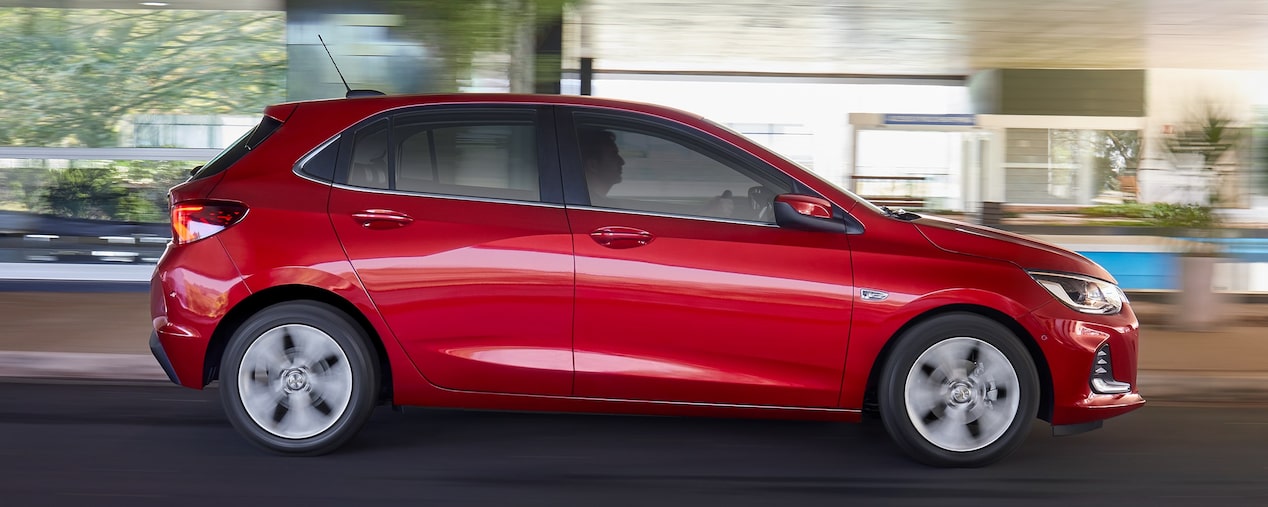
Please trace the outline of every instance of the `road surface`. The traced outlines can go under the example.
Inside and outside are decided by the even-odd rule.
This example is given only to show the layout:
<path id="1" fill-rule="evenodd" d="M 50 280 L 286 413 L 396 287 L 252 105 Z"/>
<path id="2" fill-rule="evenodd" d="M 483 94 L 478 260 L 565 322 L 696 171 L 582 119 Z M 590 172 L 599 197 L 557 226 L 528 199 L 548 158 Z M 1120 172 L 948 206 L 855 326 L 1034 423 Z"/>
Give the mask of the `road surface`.
<path id="1" fill-rule="evenodd" d="M 157 382 L 103 383 L 0 380 L 0 497 L 4 506 L 69 505 L 343 505 L 619 506 L 874 505 L 922 506 L 1268 505 L 1268 406 L 1167 406 L 1155 404 L 1106 423 L 1103 429 L 1073 437 L 1053 438 L 1046 423 L 1037 423 L 1024 448 L 1003 462 L 983 470 L 938 470 L 912 463 L 898 453 L 878 424 L 867 424 L 475 412 L 408 408 L 404 414 L 380 408 L 364 432 L 340 452 L 319 458 L 289 458 L 265 454 L 240 439 L 223 417 L 216 389 L 199 392 Z"/>

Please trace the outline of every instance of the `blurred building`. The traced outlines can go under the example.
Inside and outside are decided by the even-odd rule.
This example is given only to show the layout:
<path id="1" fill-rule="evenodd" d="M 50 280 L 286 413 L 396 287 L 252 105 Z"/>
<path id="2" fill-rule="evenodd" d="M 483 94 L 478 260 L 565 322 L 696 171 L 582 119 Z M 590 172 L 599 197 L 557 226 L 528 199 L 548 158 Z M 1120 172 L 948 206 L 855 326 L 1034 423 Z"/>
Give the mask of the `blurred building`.
<path id="1" fill-rule="evenodd" d="M 48 171 L 79 165 L 120 168 L 118 174 L 135 173 L 133 160 L 170 162 L 173 174 L 233 139 L 266 102 L 341 97 L 346 86 L 396 93 L 451 91 L 555 91 L 648 101 L 679 107 L 726 124 L 842 186 L 886 204 L 973 213 L 986 201 L 1047 209 L 1133 201 L 1216 204 L 1235 219 L 1268 222 L 1268 150 L 1261 149 L 1268 110 L 1268 4 L 1259 0 L 1133 0 L 1125 2 L 1013 0 L 793 0 L 773 3 L 754 0 L 173 0 L 154 2 L 114 0 L 0 0 L 0 60 L 27 54 L 16 49 L 53 41 L 57 47 L 81 45 L 81 53 L 32 57 L 19 62 L 31 71 L 0 76 L 0 103 L 9 118 L 28 118 L 40 128 L 0 127 L 0 210 L 39 212 L 39 185 L 49 185 Z M 191 25 L 178 36 L 147 27 L 157 12 Z M 110 62 L 148 52 L 172 67 L 137 65 L 110 70 Z M 97 101 L 64 113 L 31 93 Z M 166 82 L 190 95 L 160 101 L 138 90 Z M 202 53 L 171 49 L 192 39 L 218 46 Z M 106 72 L 97 85 L 49 87 Z M 135 34 L 115 44 L 102 43 L 105 32 Z M 1226 134 L 1222 140 L 1205 139 L 1214 120 Z M 149 37 L 170 36 L 170 44 L 139 45 Z M 45 83 L 22 78 L 34 74 L 65 77 Z M 102 122 L 77 122 L 75 110 Z M 131 179 L 129 188 L 163 178 Z M 84 13 L 110 13 L 86 22 Z M 75 31 L 55 28 L 77 22 Z"/>
<path id="2" fill-rule="evenodd" d="M 137 2 L 114 0 L 7 1 L 0 1 L 0 12 L 26 7 L 78 10 L 98 9 L 274 12 L 285 16 L 285 98 L 297 100 L 340 96 L 345 85 L 397 93 L 441 91 L 532 91 L 521 83 L 553 79 L 563 92 L 580 92 L 579 69 L 587 61 L 586 88 L 594 94 L 669 104 L 720 120 L 858 193 L 940 209 L 971 211 L 983 200 L 1042 205 L 1082 205 L 1125 200 L 1210 202 L 1208 186 L 1224 184 L 1220 206 L 1248 208 L 1267 192 L 1251 141 L 1243 143 L 1210 166 L 1168 151 L 1166 138 L 1214 112 L 1241 130 L 1261 123 L 1268 96 L 1268 4 L 1254 0 L 1225 0 L 1203 4 L 1171 0 L 1121 2 L 998 0 L 888 2 L 880 0 L 796 1 L 774 4 L 752 0 L 485 0 L 460 4 L 441 0 L 257 0 Z M 120 133 L 119 146 L 140 146 L 133 130 Z M 542 53 L 558 54 L 543 76 Z M 552 43 L 540 34 L 553 26 L 560 32 Z M 329 60 L 339 61 L 342 78 Z"/>

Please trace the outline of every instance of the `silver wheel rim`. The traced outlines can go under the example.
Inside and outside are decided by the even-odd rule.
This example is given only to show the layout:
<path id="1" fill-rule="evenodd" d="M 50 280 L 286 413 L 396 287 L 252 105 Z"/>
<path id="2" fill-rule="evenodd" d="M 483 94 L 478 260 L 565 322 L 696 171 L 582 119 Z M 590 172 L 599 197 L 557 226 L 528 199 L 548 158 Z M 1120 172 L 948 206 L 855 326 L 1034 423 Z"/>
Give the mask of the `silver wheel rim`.
<path id="1" fill-rule="evenodd" d="M 1013 365 L 1002 352 L 987 342 L 972 337 L 954 337 L 934 344 L 917 359 L 908 373 L 904 387 L 904 397 L 907 415 L 917 431 L 930 443 L 946 451 L 967 452 L 983 448 L 998 440 L 1017 418 L 1020 399 L 1019 380 Z"/>
<path id="2" fill-rule="evenodd" d="M 346 353 L 329 334 L 308 325 L 288 324 L 268 329 L 247 348 L 237 373 L 237 385 L 243 407 L 257 425 L 273 435 L 288 439 L 304 439 L 320 434 L 333 426 L 348 407 L 352 394 L 352 373 Z"/>

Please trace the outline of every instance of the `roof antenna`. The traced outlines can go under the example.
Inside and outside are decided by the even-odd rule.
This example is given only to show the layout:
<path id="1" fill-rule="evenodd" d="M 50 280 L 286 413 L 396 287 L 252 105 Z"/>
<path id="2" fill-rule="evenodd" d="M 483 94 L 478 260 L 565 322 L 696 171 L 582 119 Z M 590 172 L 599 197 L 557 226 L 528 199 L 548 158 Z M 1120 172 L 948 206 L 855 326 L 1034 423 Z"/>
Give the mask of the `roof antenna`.
<path id="1" fill-rule="evenodd" d="M 349 98 L 375 96 L 380 96 L 385 94 L 381 91 L 366 89 L 362 89 L 354 90 L 350 88 L 346 80 L 339 69 L 328 48 L 320 34 L 318 34 L 318 38 L 336 70 L 336 71 L 345 87 L 346 91 L 345 97 Z"/>

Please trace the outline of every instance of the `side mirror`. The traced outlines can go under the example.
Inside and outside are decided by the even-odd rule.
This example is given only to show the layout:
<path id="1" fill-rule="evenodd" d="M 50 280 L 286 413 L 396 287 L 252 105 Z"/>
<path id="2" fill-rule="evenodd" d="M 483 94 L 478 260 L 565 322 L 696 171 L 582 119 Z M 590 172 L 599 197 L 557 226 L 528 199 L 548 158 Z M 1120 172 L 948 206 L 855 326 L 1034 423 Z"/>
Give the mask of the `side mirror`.
<path id="1" fill-rule="evenodd" d="M 798 194 L 782 194 L 775 197 L 773 205 L 773 209 L 776 222 L 780 227 L 807 231 L 846 232 L 846 227 L 842 220 L 833 218 L 833 206 L 831 202 L 821 198 Z"/>

